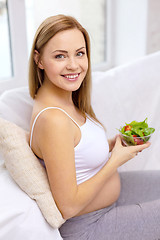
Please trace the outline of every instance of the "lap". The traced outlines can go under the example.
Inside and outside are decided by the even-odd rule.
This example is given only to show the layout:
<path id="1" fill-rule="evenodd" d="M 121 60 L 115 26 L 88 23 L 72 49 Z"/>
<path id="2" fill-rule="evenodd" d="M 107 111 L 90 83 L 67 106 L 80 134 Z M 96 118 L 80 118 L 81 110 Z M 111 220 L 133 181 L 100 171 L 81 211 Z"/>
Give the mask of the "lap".
<path id="1" fill-rule="evenodd" d="M 72 240 L 72 239 L 87 240 L 85 239 L 92 240 L 111 240 L 129 240 L 127 239 L 134 240 L 148 240 L 152 239 L 157 240 L 160 235 L 160 228 L 159 224 L 160 220 L 160 188 L 159 184 L 160 176 L 160 171 L 148 171 L 140 172 L 128 172 L 120 173 L 121 181 L 122 185 L 121 194 L 119 199 L 116 203 L 109 207 L 87 214 L 67 220 L 66 222 L 60 229 L 63 239 Z"/>
<path id="2" fill-rule="evenodd" d="M 94 228 L 92 229 L 94 238 L 92 239 L 107 240 L 111 240 L 109 239 L 116 240 L 151 240 L 149 239 L 157 240 L 160 236 L 160 228 L 159 224 L 160 220 L 160 199 L 154 201 L 142 203 L 115 207 L 108 212 L 103 215 L 98 221 Z"/>

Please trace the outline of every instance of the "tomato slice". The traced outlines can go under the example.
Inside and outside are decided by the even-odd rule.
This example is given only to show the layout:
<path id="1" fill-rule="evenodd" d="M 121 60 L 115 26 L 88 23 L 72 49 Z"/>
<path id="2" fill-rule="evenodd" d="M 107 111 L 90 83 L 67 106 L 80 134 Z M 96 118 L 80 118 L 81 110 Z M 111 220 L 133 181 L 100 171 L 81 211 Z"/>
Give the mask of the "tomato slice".
<path id="1" fill-rule="evenodd" d="M 125 127 L 125 131 L 129 131 L 133 128 L 129 125 L 126 125 Z"/>
<path id="2" fill-rule="evenodd" d="M 144 142 L 142 138 L 138 137 L 136 136 L 138 135 L 133 135 L 134 142 L 138 145 L 142 145 Z"/>

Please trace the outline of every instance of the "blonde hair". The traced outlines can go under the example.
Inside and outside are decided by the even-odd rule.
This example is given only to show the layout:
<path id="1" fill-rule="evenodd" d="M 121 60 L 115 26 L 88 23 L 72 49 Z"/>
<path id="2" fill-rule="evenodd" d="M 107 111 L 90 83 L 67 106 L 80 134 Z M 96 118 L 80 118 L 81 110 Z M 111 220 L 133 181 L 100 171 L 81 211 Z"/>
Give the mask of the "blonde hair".
<path id="1" fill-rule="evenodd" d="M 75 28 L 81 31 L 84 37 L 86 45 L 86 48 L 88 60 L 88 69 L 85 77 L 79 89 L 73 92 L 72 94 L 72 98 L 75 105 L 81 112 L 85 117 L 85 113 L 87 113 L 88 114 L 98 122 L 91 105 L 91 71 L 90 48 L 90 40 L 89 36 L 87 32 L 76 19 L 70 16 L 60 15 L 55 15 L 57 16 L 52 16 L 43 21 L 42 23 L 37 30 L 34 38 L 30 56 L 29 63 L 29 88 L 30 94 L 32 98 L 36 98 L 35 97 L 44 80 L 44 71 L 38 67 L 38 65 L 34 60 L 34 56 L 35 50 L 37 50 L 41 56 L 43 48 L 47 44 L 49 40 L 59 32 L 70 29 L 74 29 Z"/>

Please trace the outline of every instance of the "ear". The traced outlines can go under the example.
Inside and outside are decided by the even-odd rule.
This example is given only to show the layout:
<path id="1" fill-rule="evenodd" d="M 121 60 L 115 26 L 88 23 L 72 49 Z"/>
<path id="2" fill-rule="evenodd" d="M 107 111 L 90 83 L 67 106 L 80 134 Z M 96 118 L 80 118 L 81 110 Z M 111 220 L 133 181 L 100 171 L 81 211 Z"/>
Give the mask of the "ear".
<path id="1" fill-rule="evenodd" d="M 44 69 L 43 65 L 40 58 L 40 53 L 36 50 L 34 50 L 34 60 L 36 64 L 40 69 Z"/>

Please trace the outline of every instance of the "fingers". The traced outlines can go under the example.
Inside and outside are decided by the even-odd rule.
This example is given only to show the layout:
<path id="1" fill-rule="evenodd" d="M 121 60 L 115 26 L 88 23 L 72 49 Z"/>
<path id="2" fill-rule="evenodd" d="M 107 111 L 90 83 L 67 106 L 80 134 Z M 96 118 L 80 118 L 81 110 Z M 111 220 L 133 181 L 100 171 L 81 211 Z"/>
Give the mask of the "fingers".
<path id="1" fill-rule="evenodd" d="M 141 151 L 149 147 L 151 144 L 150 142 L 146 142 L 145 144 L 134 146 L 132 146 L 134 149 L 136 153 L 141 152 L 143 152 Z"/>
<path id="2" fill-rule="evenodd" d="M 119 144 L 122 145 L 121 139 L 120 135 L 116 135 L 116 141 L 115 145 Z"/>
<path id="3" fill-rule="evenodd" d="M 124 146 L 126 147 L 130 148 L 131 152 L 136 155 L 140 152 L 143 152 L 141 151 L 149 147 L 151 144 L 150 142 L 146 142 L 145 144 L 133 146 Z M 118 146 L 116 147 L 121 146 L 123 146 L 124 147 L 123 143 L 122 145 L 122 140 L 120 136 L 121 135 L 116 135 L 116 140 L 115 147 Z"/>
<path id="4" fill-rule="evenodd" d="M 147 143 L 140 145 L 135 146 L 131 146 L 133 149 L 135 153 L 135 155 L 138 155 L 138 153 L 143 151 L 144 149 L 149 147 L 151 144 L 152 143 L 148 142 Z"/>

